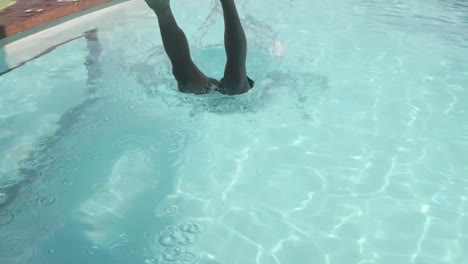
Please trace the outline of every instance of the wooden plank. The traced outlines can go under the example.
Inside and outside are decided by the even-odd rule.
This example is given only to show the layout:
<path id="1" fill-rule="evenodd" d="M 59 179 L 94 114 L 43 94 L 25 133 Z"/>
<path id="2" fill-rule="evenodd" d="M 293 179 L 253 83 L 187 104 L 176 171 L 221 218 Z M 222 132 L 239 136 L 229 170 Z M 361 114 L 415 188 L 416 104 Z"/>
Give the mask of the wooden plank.
<path id="1" fill-rule="evenodd" d="M 0 13 L 0 39 L 9 37 L 52 21 L 77 13 L 116 0 L 81 0 L 74 2 L 66 1 L 62 2 L 58 2 L 55 0 L 18 0 L 17 3 L 11 6 Z M 43 11 L 30 13 L 24 12 L 29 9 L 36 10 L 41 10 Z"/>

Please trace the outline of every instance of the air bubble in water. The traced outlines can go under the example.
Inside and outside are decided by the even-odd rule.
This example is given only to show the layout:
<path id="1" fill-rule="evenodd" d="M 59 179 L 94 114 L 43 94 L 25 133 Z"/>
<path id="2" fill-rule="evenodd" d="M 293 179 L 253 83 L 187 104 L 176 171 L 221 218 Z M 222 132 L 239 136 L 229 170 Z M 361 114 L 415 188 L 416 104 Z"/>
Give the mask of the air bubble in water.
<path id="1" fill-rule="evenodd" d="M 192 253 L 188 252 L 184 252 L 184 253 L 180 255 L 178 259 L 177 264 L 192 264 L 197 263 L 197 257 Z"/>
<path id="2" fill-rule="evenodd" d="M 51 177 L 41 176 L 42 177 L 41 180 L 43 183 L 48 184 L 53 183 L 53 179 Z"/>
<path id="3" fill-rule="evenodd" d="M 128 239 L 126 234 L 122 234 L 120 235 L 119 236 L 120 240 L 124 242 L 128 242 Z"/>
<path id="4" fill-rule="evenodd" d="M 158 243 L 163 246 L 168 247 L 176 245 L 177 241 L 173 231 L 165 231 L 160 234 L 158 238 Z"/>
<path id="5" fill-rule="evenodd" d="M 179 225 L 180 230 L 184 232 L 189 232 L 189 231 L 191 228 L 191 224 L 183 224 Z"/>
<path id="6" fill-rule="evenodd" d="M 49 194 L 49 192 L 45 189 L 36 189 L 36 192 L 38 196 L 43 197 L 48 196 Z"/>
<path id="7" fill-rule="evenodd" d="M 112 246 L 111 249 L 111 256 L 115 259 L 119 259 L 117 260 L 124 259 L 130 255 L 131 254 L 131 250 L 127 245 L 122 243 L 118 243 L 118 244 Z"/>
<path id="8" fill-rule="evenodd" d="M 70 179 L 63 179 L 62 182 L 63 185 L 69 186 L 73 185 L 73 181 Z"/>
<path id="9" fill-rule="evenodd" d="M 56 199 L 54 197 L 46 196 L 42 196 L 44 197 L 39 197 L 37 200 L 37 204 L 40 206 L 46 207 L 51 205 L 55 203 Z"/>
<path id="10" fill-rule="evenodd" d="M 167 209 L 166 207 L 166 213 L 170 214 L 174 214 L 178 212 L 179 210 L 179 208 L 177 206 L 173 205 L 171 207 L 170 205 Z"/>
<path id="11" fill-rule="evenodd" d="M 180 245 L 188 245 L 192 244 L 197 241 L 197 236 L 195 234 L 189 233 L 183 232 L 185 233 L 181 233 L 177 240 L 177 243 Z"/>
<path id="12" fill-rule="evenodd" d="M 34 151 L 41 152 L 45 150 L 47 146 L 45 143 L 40 143 L 36 145 L 33 148 Z"/>
<path id="13" fill-rule="evenodd" d="M 88 254 L 93 255 L 99 252 L 102 249 L 99 246 L 95 245 L 92 246 L 87 250 Z"/>
<path id="14" fill-rule="evenodd" d="M 194 223 L 184 224 L 180 225 L 181 230 L 185 232 L 188 232 L 193 234 L 197 234 L 205 231 L 206 230 L 206 226 L 204 223 L 192 222 Z"/>
<path id="15" fill-rule="evenodd" d="M 185 248 L 179 247 L 175 247 L 173 248 L 169 248 L 164 251 L 163 256 L 164 260 L 171 262 L 174 262 L 178 260 L 181 255 L 185 253 Z"/>
<path id="16" fill-rule="evenodd" d="M 196 242 L 198 238 L 197 234 L 206 230 L 206 225 L 198 222 L 191 222 L 189 223 L 169 226 L 157 236 L 153 239 L 154 243 L 158 244 L 161 251 L 158 251 L 163 255 L 154 256 L 151 258 L 147 259 L 147 263 L 165 263 L 190 264 L 197 263 L 197 257 L 192 253 L 187 251 L 187 246 L 188 246 Z"/>

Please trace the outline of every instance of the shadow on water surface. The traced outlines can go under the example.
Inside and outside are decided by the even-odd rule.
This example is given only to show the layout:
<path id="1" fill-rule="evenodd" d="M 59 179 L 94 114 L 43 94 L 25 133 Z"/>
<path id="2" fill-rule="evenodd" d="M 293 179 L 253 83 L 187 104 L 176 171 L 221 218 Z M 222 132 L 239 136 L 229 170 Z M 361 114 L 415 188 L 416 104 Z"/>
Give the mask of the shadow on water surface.
<path id="1" fill-rule="evenodd" d="M 55 159 L 51 150 L 55 146 L 71 131 L 74 125 L 80 121 L 87 110 L 98 102 L 99 98 L 91 98 L 90 98 L 67 111 L 62 115 L 57 123 L 58 128 L 54 134 L 41 137 L 37 139 L 32 150 L 28 155 L 28 157 L 20 161 L 18 170 L 0 174 L 3 179 L 0 186 L 0 216 L 1 218 L 7 209 L 15 200 L 21 191 L 22 188 L 38 180 L 40 171 L 45 169 L 53 163 Z M 17 66 L 9 69 L 6 60 L 6 55 L 4 49 L 0 47 L 0 72 L 0 76 L 18 68 L 35 59 L 45 55 L 53 51 L 58 47 L 84 36 L 87 40 L 88 54 L 85 61 L 88 76 L 87 81 L 88 92 L 90 96 L 96 92 L 97 88 L 96 84 L 102 73 L 99 58 L 101 50 L 97 35 L 97 30 L 91 30 L 78 37 L 66 41 L 50 48 L 31 59 L 21 63 Z M 15 179 L 22 179 L 14 184 L 8 184 L 9 178 L 12 182 Z"/>
<path id="2" fill-rule="evenodd" d="M 155 225 L 151 217 L 140 217 L 148 214 L 148 201 L 160 201 L 174 189 L 172 175 L 176 175 L 176 165 L 183 160 L 182 153 L 183 146 L 189 141 L 184 135 L 191 132 L 166 131 L 172 124 L 164 121 L 157 125 L 142 121 L 135 117 L 125 122 L 130 126 L 123 128 L 122 137 L 115 142 L 106 130 L 118 130 L 120 121 L 112 118 L 104 123 L 105 129 L 88 129 L 81 136 L 80 144 L 85 146 L 86 139 L 99 141 L 98 148 L 102 150 L 112 150 L 115 155 L 108 160 L 116 162 L 108 163 L 92 159 L 80 160 L 80 177 L 87 177 L 85 170 L 94 175 L 87 180 L 80 180 L 90 182 L 93 187 L 92 193 L 81 195 L 77 178 L 71 192 L 79 196 L 79 210 L 72 219 L 59 221 L 65 221 L 66 225 L 54 232 L 55 239 L 41 242 L 36 251 L 42 256 L 31 263 L 61 263 L 65 261 L 72 263 L 110 263 L 115 263 L 115 258 L 136 259 L 141 263 L 142 237 L 134 235 L 152 231 L 145 228 Z M 75 132 L 77 126 L 84 127 L 80 120 L 85 116 L 90 116 L 97 103 L 101 103 L 104 99 L 90 99 L 68 111 L 60 118 L 58 131 L 39 140 L 27 159 L 21 162 L 22 166 L 19 172 L 26 176 L 24 181 L 9 188 L 5 193 L 13 199 L 4 203 L 0 212 L 16 213 L 16 218 L 20 215 L 18 204 L 13 198 L 20 201 L 26 200 L 22 196 L 27 195 L 35 200 L 37 196 L 41 199 L 41 194 L 26 194 L 26 189 L 30 192 L 37 192 L 28 186 L 43 185 L 43 180 L 49 178 L 49 173 L 53 173 L 53 167 L 59 168 L 63 166 L 62 162 L 69 157 L 56 157 L 63 143 L 68 143 L 69 133 Z M 74 156 L 84 157 L 86 149 L 78 147 L 68 153 Z M 141 130 L 149 131 L 155 127 L 160 128 L 150 134 L 156 138 L 151 139 L 150 135 L 138 136 Z M 158 225 L 166 226 L 172 221 L 167 217 L 158 219 Z M 151 146 L 143 145 L 140 150 L 138 138 L 144 141 L 144 137 L 148 138 Z M 0 222 L 0 227 L 21 226 L 21 220 L 14 225 Z M 72 241 L 73 246 L 62 247 L 58 241 Z M 130 245 L 119 235 L 129 233 Z M 153 176 L 157 176 L 157 187 L 150 187 Z M 65 202 L 65 197 L 61 197 L 61 203 L 73 208 L 73 203 Z M 55 254 L 46 254 L 47 247 L 54 248 Z M 70 254 L 81 257 L 75 260 L 67 259 Z M 106 183 L 96 189 L 93 185 L 100 184 L 103 179 Z M 120 103 L 110 102 L 116 108 L 120 108 Z M 56 182 L 51 177 L 52 183 L 47 180 L 46 185 Z M 90 122 L 83 120 L 88 126 L 95 121 Z M 118 248 L 124 251 L 115 253 Z M 52 195 L 49 199 L 56 199 Z M 109 196 L 116 199 L 109 200 Z M 23 211 L 30 211 L 28 207 Z M 67 156 L 64 152 L 61 156 Z M 6 207 L 13 202 L 12 206 Z M 94 177 L 101 175 L 105 177 Z"/>
<path id="3" fill-rule="evenodd" d="M 20 175 L 23 180 L 13 185 L 4 187 L 0 186 L 0 190 L 5 196 L 2 202 L 0 199 L 0 212 L 6 208 L 13 202 L 19 193 L 22 187 L 37 180 L 39 176 L 39 171 L 50 165 L 54 161 L 54 157 L 50 151 L 62 138 L 66 136 L 72 128 L 81 118 L 87 109 L 96 103 L 99 99 L 95 98 L 94 99 L 90 99 L 82 103 L 71 109 L 61 116 L 58 125 L 59 127 L 54 134 L 40 139 L 38 140 L 28 158 L 25 159 L 20 162 L 20 167 L 18 171 L 10 172 L 13 175 Z"/>

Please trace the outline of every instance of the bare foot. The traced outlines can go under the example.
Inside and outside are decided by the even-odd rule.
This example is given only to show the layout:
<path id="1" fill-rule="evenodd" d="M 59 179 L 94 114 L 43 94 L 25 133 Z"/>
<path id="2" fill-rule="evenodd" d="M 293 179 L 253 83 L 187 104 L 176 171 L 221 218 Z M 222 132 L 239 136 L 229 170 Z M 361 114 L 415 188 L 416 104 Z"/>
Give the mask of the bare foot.
<path id="1" fill-rule="evenodd" d="M 149 7 L 158 14 L 163 12 L 167 10 L 170 6 L 170 0 L 145 0 Z"/>

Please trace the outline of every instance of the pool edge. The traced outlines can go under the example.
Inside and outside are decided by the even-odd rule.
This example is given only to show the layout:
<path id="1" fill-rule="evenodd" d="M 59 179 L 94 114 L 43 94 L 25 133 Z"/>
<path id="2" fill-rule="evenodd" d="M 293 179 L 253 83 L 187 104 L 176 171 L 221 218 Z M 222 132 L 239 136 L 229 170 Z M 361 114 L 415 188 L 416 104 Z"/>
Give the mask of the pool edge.
<path id="1" fill-rule="evenodd" d="M 0 55 L 4 54 L 0 60 L 0 72 L 5 72 L 17 67 L 26 62 L 36 57 L 51 47 L 59 45 L 68 41 L 82 36 L 84 32 L 98 28 L 107 18 L 124 14 L 126 9 L 139 3 L 141 1 L 131 0 L 117 0 L 110 3 L 105 4 L 53 21 L 10 38 L 0 40 Z"/>

